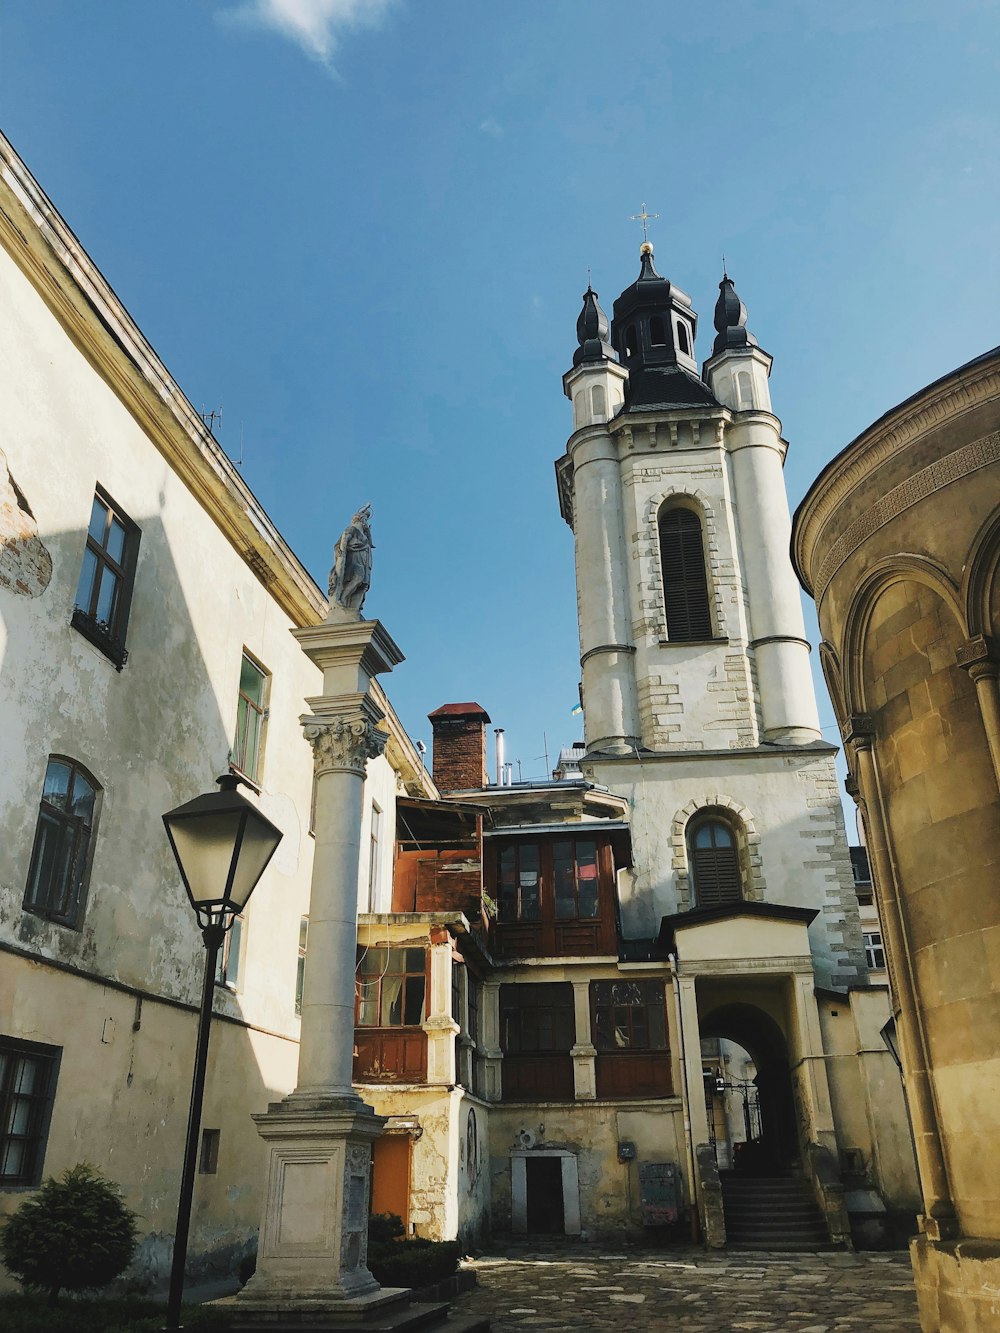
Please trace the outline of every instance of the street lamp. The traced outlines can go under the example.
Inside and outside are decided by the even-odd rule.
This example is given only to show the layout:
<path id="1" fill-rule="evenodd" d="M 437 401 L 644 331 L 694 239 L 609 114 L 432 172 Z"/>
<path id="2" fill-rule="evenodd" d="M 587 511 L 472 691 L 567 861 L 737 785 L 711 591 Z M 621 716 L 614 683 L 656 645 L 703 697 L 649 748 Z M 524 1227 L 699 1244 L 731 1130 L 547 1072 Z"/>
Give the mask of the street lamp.
<path id="1" fill-rule="evenodd" d="M 283 835 L 257 808 L 236 790 L 239 778 L 229 773 L 218 779 L 219 791 L 202 795 L 163 815 L 166 833 L 204 940 L 206 956 L 185 1151 L 181 1180 L 167 1311 L 166 1330 L 179 1329 L 179 1324 L 205 1078 L 216 969 L 219 950 L 235 916 L 242 912 Z"/>

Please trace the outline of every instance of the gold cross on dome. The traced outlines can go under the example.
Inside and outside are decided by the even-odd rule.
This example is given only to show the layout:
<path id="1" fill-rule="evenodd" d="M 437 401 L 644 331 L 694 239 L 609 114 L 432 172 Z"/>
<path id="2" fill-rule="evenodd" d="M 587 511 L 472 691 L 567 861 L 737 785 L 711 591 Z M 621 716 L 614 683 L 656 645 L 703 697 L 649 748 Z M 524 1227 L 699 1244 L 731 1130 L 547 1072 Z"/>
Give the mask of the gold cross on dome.
<path id="1" fill-rule="evenodd" d="M 630 215 L 630 220 L 641 221 L 643 228 L 644 242 L 648 242 L 648 221 L 658 219 L 659 215 L 650 213 L 646 211 L 646 205 L 643 201 L 641 205 L 641 211 L 634 215 Z"/>

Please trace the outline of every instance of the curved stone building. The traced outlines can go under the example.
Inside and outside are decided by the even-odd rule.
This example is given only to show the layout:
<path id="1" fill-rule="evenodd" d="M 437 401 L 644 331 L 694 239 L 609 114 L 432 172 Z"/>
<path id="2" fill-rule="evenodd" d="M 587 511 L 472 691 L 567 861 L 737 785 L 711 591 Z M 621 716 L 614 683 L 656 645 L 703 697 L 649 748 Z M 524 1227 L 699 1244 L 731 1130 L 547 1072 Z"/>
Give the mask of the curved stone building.
<path id="1" fill-rule="evenodd" d="M 888 958 L 899 1043 L 921 1180 L 924 1216 L 911 1246 L 924 1332 L 1000 1328 L 1000 792 L 1000 651 L 1000 352 L 999 347 L 928 386 L 873 424 L 825 468 L 795 514 L 792 545 L 797 573 L 818 606 L 824 670 L 844 739 L 851 789 L 863 817 Z"/>

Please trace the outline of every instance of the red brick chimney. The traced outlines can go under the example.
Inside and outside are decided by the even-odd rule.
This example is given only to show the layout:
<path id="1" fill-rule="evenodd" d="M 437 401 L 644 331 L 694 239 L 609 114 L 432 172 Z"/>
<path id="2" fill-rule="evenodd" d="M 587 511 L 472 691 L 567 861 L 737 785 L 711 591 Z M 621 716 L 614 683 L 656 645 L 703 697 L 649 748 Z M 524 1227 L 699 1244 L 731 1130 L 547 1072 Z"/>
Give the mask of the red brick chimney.
<path id="1" fill-rule="evenodd" d="M 433 727 L 433 753 L 432 772 L 435 783 L 442 792 L 480 789 L 488 785 L 486 761 L 486 727 L 490 722 L 489 716 L 481 706 L 473 702 L 445 704 L 427 716 Z"/>

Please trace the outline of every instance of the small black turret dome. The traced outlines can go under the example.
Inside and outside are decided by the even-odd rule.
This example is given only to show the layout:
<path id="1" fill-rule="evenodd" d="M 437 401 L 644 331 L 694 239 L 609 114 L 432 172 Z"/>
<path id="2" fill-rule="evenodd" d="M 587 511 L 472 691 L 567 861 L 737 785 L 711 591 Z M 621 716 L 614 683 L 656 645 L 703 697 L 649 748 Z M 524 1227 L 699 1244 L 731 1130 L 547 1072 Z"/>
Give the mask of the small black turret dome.
<path id="1" fill-rule="evenodd" d="M 716 405 L 716 401 L 697 373 L 694 351 L 697 316 L 686 293 L 658 274 L 654 266 L 652 245 L 647 240 L 640 248 L 640 274 L 614 303 L 611 338 L 620 359 L 630 373 L 625 392 L 625 411 L 642 411 L 663 407 Z"/>
<path id="2" fill-rule="evenodd" d="M 757 347 L 757 339 L 746 329 L 747 309 L 739 297 L 729 276 L 724 272 L 723 280 L 719 283 L 720 293 L 714 310 L 714 326 L 717 331 L 717 336 L 714 342 L 713 351 L 716 355 L 728 348 Z"/>
<path id="3" fill-rule="evenodd" d="M 579 346 L 574 354 L 573 361 L 574 366 L 587 362 L 606 360 L 619 360 L 609 342 L 610 325 L 607 316 L 599 304 L 598 295 L 589 284 L 583 296 L 583 306 L 577 321 L 577 334 Z"/>

